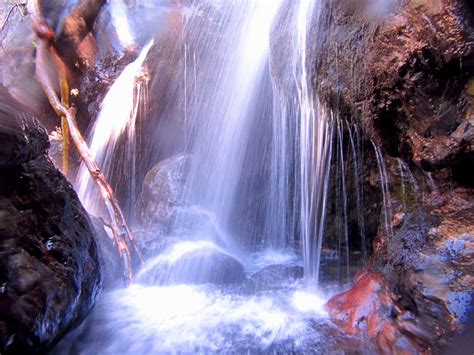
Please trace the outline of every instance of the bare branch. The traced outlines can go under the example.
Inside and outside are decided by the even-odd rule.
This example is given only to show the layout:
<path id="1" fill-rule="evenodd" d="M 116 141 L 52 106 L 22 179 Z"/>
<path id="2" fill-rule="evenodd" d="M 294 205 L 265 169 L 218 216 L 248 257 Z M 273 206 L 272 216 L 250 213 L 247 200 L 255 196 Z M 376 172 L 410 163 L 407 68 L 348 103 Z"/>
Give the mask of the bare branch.
<path id="1" fill-rule="evenodd" d="M 46 70 L 46 64 L 51 56 L 58 67 L 61 74 L 59 79 L 61 88 L 67 87 L 66 67 L 62 59 L 57 52 L 53 44 L 54 39 L 51 35 L 52 31 L 41 16 L 40 8 L 37 6 L 35 22 L 35 30 L 40 40 L 37 48 L 36 57 L 36 76 L 51 105 L 58 115 L 64 117 L 68 127 L 70 135 L 82 159 L 98 188 L 110 219 L 110 225 L 119 254 L 122 261 L 125 283 L 130 285 L 133 276 L 132 267 L 132 260 L 142 263 L 143 259 L 130 231 L 118 202 L 115 197 L 113 190 L 92 156 L 84 139 L 77 125 L 75 117 L 76 111 L 75 107 L 67 108 L 61 101 L 55 91 L 54 86 Z"/>

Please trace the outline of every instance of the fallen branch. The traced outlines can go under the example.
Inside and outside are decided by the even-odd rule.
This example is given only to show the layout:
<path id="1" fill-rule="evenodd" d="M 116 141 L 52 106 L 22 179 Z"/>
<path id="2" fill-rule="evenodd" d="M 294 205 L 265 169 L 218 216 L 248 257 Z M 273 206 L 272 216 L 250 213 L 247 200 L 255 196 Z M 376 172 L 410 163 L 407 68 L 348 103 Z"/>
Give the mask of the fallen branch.
<path id="1" fill-rule="evenodd" d="M 42 16 L 37 2 L 37 8 L 34 28 L 37 35 L 40 40 L 37 47 L 36 58 L 36 77 L 40 84 L 51 105 L 58 115 L 64 118 L 69 129 L 69 133 L 82 159 L 98 188 L 110 219 L 110 225 L 117 248 L 122 262 L 125 283 L 128 285 L 132 282 L 133 276 L 132 268 L 135 262 L 143 263 L 143 259 L 130 231 L 118 202 L 115 197 L 113 190 L 92 156 L 84 139 L 76 124 L 76 111 L 75 107 L 66 107 L 64 99 L 61 101 L 55 91 L 54 86 L 46 70 L 49 57 L 52 58 L 58 67 L 60 75 L 60 86 L 63 92 L 67 86 L 66 67 L 54 46 L 54 34 L 47 24 Z"/>

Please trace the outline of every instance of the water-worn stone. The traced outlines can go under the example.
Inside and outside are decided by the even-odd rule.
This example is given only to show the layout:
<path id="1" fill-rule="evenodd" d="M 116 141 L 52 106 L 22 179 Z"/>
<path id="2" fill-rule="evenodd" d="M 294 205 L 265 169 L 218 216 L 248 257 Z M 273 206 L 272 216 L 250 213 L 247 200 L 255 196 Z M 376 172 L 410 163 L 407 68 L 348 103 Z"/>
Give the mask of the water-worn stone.
<path id="1" fill-rule="evenodd" d="M 101 273 L 98 253 L 94 238 L 93 228 L 87 214 L 81 205 L 72 187 L 53 165 L 46 155 L 48 144 L 47 136 L 34 117 L 10 97 L 4 88 L 0 89 L 0 353 L 31 353 L 46 351 L 70 328 L 88 314 L 96 300 L 101 288 Z"/>
<path id="2" fill-rule="evenodd" d="M 202 284 L 208 283 L 217 284 L 229 284 L 238 283 L 244 280 L 245 274 L 243 265 L 236 259 L 211 243 L 207 242 L 180 242 L 170 247 L 153 260 L 150 260 L 138 277 L 139 281 L 147 283 L 164 285 L 167 284 L 179 284 L 183 283 Z"/>

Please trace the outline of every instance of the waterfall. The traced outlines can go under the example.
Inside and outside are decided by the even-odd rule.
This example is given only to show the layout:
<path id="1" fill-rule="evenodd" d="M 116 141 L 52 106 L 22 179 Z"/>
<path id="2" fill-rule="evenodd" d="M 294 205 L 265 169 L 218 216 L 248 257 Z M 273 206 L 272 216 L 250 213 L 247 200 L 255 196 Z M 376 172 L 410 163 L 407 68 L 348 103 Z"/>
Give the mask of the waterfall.
<path id="1" fill-rule="evenodd" d="M 391 237 L 393 233 L 391 223 L 392 217 L 392 213 L 390 193 L 389 188 L 388 177 L 385 164 L 382 153 L 379 147 L 372 141 L 371 141 L 374 148 L 379 169 L 380 181 L 383 198 L 384 222 L 385 230 L 388 237 Z"/>
<path id="2" fill-rule="evenodd" d="M 300 230 L 303 249 L 303 257 L 306 277 L 311 282 L 318 283 L 321 249 L 324 233 L 326 206 L 330 166 L 330 159 L 332 154 L 333 122 L 332 116 L 321 104 L 314 91 L 314 85 L 313 78 L 310 74 L 308 64 L 310 53 L 308 46 L 308 35 L 311 24 L 316 27 L 321 5 L 319 1 L 300 0 L 296 9 L 296 23 L 295 42 L 293 62 L 293 72 L 297 93 L 296 97 L 299 127 L 299 166 L 300 222 Z M 316 24 L 311 22 L 316 18 Z"/>
<path id="3" fill-rule="evenodd" d="M 163 111 L 183 123 L 183 153 L 190 157 L 190 166 L 187 172 L 180 204 L 173 219 L 170 235 L 186 239 L 215 241 L 234 255 L 243 254 L 243 246 L 253 251 L 257 248 L 285 249 L 301 242 L 305 274 L 310 283 L 317 284 L 319 277 L 319 268 L 324 231 L 331 156 L 334 131 L 332 113 L 322 105 L 314 90 L 316 76 L 313 70 L 309 34 L 311 28 L 317 28 L 321 4 L 319 0 L 301 0 L 292 6 L 294 32 L 288 76 L 293 78 L 294 91 L 288 96 L 282 95 L 271 84 L 269 65 L 269 36 L 272 23 L 282 1 L 247 1 L 231 3 L 210 0 L 198 5 L 191 5 L 183 14 L 182 38 L 175 43 L 175 53 L 180 53 L 182 74 L 174 84 L 176 102 L 183 110 Z M 148 42 L 135 61 L 126 67 L 107 93 L 89 137 L 91 152 L 107 177 L 113 175 L 122 192 L 126 211 L 134 207 L 141 181 L 137 179 L 145 174 L 138 165 L 135 126 L 139 107 L 147 101 L 147 85 L 141 78 L 143 62 L 154 42 Z M 86 170 L 82 165 L 77 180 L 79 196 L 90 213 L 101 215 L 101 202 L 97 199 L 94 184 Z M 342 144 L 339 140 L 343 185 L 345 226 L 344 230 L 347 265 L 349 256 L 346 186 Z M 210 220 L 219 232 L 217 240 L 207 234 L 208 230 L 197 230 L 204 224 L 201 219 Z M 154 157 L 156 143 L 150 142 L 147 156 Z M 182 228 L 197 218 L 193 230 Z M 212 17 L 213 21 L 201 23 L 203 15 Z M 119 3 L 112 12 L 120 12 L 123 4 Z M 342 139 L 341 126 L 337 125 L 337 136 Z M 261 192 L 260 197 L 256 197 L 254 183 Z M 249 208 L 245 205 L 253 199 L 255 203 Z"/>
<path id="4" fill-rule="evenodd" d="M 296 2 L 277 0 L 239 1 L 203 0 L 170 5 L 172 20 L 168 31 L 144 48 L 137 59 L 126 68 L 108 92 L 89 138 L 92 153 L 108 177 L 117 159 L 124 161 L 122 174 L 112 171 L 117 184 L 127 191 L 126 202 L 133 206 L 141 176 L 174 162 L 186 165 L 178 198 L 172 200 L 169 227 L 146 230 L 152 236 L 143 243 L 148 258 L 131 288 L 111 291 L 101 299 L 75 345 L 81 353 L 154 352 L 316 352 L 322 346 L 315 334 L 314 321 L 328 317 L 322 307 L 325 299 L 315 287 L 318 283 L 334 135 L 342 136 L 333 113 L 324 106 L 316 94 L 310 31 L 317 27 L 321 6 L 320 0 L 300 0 Z M 270 30 L 282 4 L 291 9 L 291 42 L 284 74 L 290 79 L 291 89 L 284 93 L 276 86 L 270 62 Z M 99 210 L 91 181 L 82 169 L 78 181 L 81 198 L 89 211 Z M 172 147 L 163 154 L 156 139 L 158 127 L 163 127 L 162 138 L 170 137 Z M 144 122 L 135 132 L 138 108 L 147 100 Z M 148 53 L 149 85 L 138 80 Z M 166 179 L 176 178 L 171 171 L 165 171 Z M 342 152 L 342 140 L 337 148 Z"/>
<path id="5" fill-rule="evenodd" d="M 233 4 L 211 3 L 220 6 L 223 12 L 220 30 L 222 34 L 219 40 L 206 40 L 209 29 L 205 28 L 195 35 L 203 46 L 200 50 L 207 56 L 213 55 L 211 61 L 198 68 L 204 80 L 196 77 L 196 73 L 192 73 L 194 83 L 184 85 L 182 103 L 185 107 L 184 114 L 187 152 L 192 158 L 184 189 L 186 195 L 182 198 L 189 207 L 198 206 L 217 221 L 224 234 L 220 236 L 222 243 L 236 253 L 241 240 L 251 240 L 253 236 L 237 235 L 236 208 L 243 194 L 242 181 L 251 173 L 250 166 L 259 166 L 265 163 L 263 153 L 256 150 L 255 136 L 259 134 L 255 130 L 255 121 L 265 119 L 269 121 L 270 117 L 264 117 L 259 110 L 267 104 L 261 99 L 262 83 L 269 78 L 268 62 L 270 25 L 280 5 L 280 1 L 246 1 Z M 173 230 L 177 233 L 190 215 L 185 211 L 176 218 Z M 185 78 L 190 71 L 186 62 L 191 55 L 193 43 L 185 43 Z M 196 80 L 203 91 L 195 92 L 191 91 L 196 87 Z M 192 25 L 196 19 L 187 18 L 187 24 Z M 210 84 L 208 79 L 214 77 L 217 72 L 216 81 Z M 193 100 L 187 99 L 191 93 L 195 95 Z M 194 16 L 200 16 L 199 12 Z"/>
<path id="6" fill-rule="evenodd" d="M 125 146 L 121 157 L 126 163 L 127 170 L 122 172 L 124 176 L 122 181 L 129 185 L 127 189 L 129 196 L 136 196 L 135 171 L 136 167 L 135 136 L 135 125 L 140 103 L 146 98 L 146 85 L 140 77 L 143 63 L 153 43 L 151 40 L 142 50 L 137 59 L 126 67 L 108 91 L 101 105 L 101 110 L 94 124 L 88 139 L 90 150 L 92 155 L 101 168 L 106 177 L 110 177 L 111 170 L 118 159 L 116 155 L 120 137 L 126 132 Z M 97 198 L 97 192 L 93 181 L 86 167 L 82 164 L 78 173 L 76 183 L 78 194 L 83 204 L 90 213 L 101 214 L 102 201 Z"/>

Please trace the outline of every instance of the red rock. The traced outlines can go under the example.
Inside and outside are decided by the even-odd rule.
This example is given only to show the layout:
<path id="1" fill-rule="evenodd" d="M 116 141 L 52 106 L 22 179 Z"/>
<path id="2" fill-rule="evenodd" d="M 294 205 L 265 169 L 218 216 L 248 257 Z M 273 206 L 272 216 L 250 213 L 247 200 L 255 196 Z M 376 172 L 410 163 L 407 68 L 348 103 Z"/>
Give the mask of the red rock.
<path id="1" fill-rule="evenodd" d="M 377 344 L 381 353 L 390 354 L 421 354 L 430 352 L 424 341 L 428 338 L 422 328 L 417 324 L 416 319 L 411 313 L 403 311 L 396 301 L 396 297 L 390 289 L 382 274 L 363 270 L 357 274 L 353 287 L 347 291 L 332 297 L 327 304 L 327 308 L 333 321 L 351 335 L 358 336 L 366 336 Z"/>

